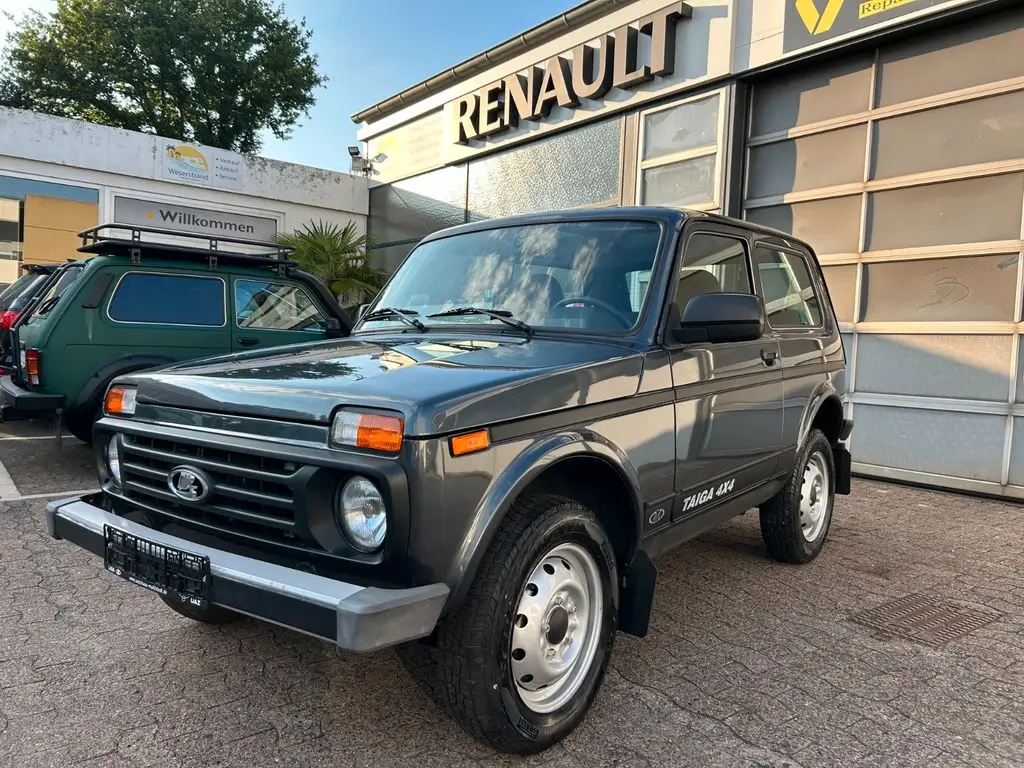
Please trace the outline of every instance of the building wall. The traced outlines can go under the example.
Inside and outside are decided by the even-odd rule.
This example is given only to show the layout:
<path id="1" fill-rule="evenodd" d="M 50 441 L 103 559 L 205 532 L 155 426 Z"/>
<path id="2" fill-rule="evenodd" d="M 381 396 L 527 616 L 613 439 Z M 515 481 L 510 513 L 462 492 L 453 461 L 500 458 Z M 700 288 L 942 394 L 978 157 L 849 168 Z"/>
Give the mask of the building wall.
<path id="1" fill-rule="evenodd" d="M 850 365 L 850 407 L 857 425 L 851 446 L 862 473 L 1024 497 L 1024 370 L 1021 357 L 1024 167 L 1024 8 L 1018 8 L 814 66 L 754 85 L 748 129 L 744 216 L 807 238 L 817 248 L 843 328 Z"/>
<path id="2" fill-rule="evenodd" d="M 173 174 L 177 166 L 167 160 L 168 151 L 186 146 L 176 140 L 0 107 L 0 221 L 10 216 L 14 202 L 21 218 L 23 259 L 30 262 L 61 261 L 74 256 L 79 241 L 73 234 L 89 226 L 113 221 L 116 196 L 193 208 L 209 214 L 233 214 L 273 220 L 278 233 L 291 230 L 318 219 L 343 225 L 354 221 L 360 233 L 365 232 L 369 197 L 367 181 L 361 177 L 202 147 L 197 148 L 209 169 L 192 182 Z M 16 259 L 2 257 L 14 251 L 5 235 L 0 237 L 0 271 L 16 267 Z"/>

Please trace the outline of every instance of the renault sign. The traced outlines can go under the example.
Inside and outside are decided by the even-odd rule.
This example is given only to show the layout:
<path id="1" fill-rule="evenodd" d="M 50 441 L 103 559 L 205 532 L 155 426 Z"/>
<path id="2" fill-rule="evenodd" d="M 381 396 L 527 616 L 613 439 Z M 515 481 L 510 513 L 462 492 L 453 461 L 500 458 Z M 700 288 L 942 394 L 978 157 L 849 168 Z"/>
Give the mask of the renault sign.
<path id="1" fill-rule="evenodd" d="M 277 232 L 277 220 L 269 218 L 168 204 L 120 196 L 116 196 L 114 203 L 114 223 L 142 226 L 149 226 L 191 234 L 218 235 L 265 241 L 272 240 Z"/>

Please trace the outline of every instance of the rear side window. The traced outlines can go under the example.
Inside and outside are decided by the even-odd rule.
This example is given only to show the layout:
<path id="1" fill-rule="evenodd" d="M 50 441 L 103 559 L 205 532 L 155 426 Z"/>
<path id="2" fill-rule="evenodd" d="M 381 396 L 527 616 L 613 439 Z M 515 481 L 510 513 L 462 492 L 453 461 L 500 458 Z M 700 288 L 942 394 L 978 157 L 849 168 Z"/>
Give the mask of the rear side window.
<path id="1" fill-rule="evenodd" d="M 804 258 L 794 253 L 781 251 L 759 245 L 755 250 L 754 261 L 762 289 L 768 323 L 772 328 L 796 328 L 822 326 L 822 313 L 818 297 L 814 289 L 808 266 Z"/>
<path id="2" fill-rule="evenodd" d="M 128 273 L 121 278 L 109 303 L 108 312 L 111 319 L 117 322 L 219 327 L 226 325 L 224 297 L 225 291 L 223 280 L 216 278 L 146 273 Z"/>

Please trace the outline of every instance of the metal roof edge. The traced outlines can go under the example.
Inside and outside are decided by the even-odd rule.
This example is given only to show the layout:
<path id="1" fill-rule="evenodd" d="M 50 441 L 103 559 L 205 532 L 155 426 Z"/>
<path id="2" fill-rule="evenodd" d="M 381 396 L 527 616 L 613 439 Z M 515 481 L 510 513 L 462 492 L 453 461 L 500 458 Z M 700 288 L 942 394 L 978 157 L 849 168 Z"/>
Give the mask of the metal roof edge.
<path id="1" fill-rule="evenodd" d="M 531 49 L 550 41 L 561 35 L 579 28 L 605 14 L 611 9 L 630 5 L 637 0 L 588 0 L 559 15 L 482 52 L 392 96 L 352 115 L 353 122 L 358 124 L 373 119 L 382 119 L 483 71 L 498 66 Z"/>

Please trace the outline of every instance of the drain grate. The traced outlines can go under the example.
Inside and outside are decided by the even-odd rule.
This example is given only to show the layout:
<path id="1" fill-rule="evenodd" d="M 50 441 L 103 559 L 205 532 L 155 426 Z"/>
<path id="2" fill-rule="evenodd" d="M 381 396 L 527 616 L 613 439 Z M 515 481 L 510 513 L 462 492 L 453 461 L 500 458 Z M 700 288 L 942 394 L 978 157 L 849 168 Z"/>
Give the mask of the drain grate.
<path id="1" fill-rule="evenodd" d="M 1003 614 L 989 610 L 981 610 L 939 598 L 921 594 L 913 594 L 892 601 L 852 616 L 852 621 L 875 630 L 883 635 L 899 637 L 935 647 L 944 645 L 998 620 Z"/>

